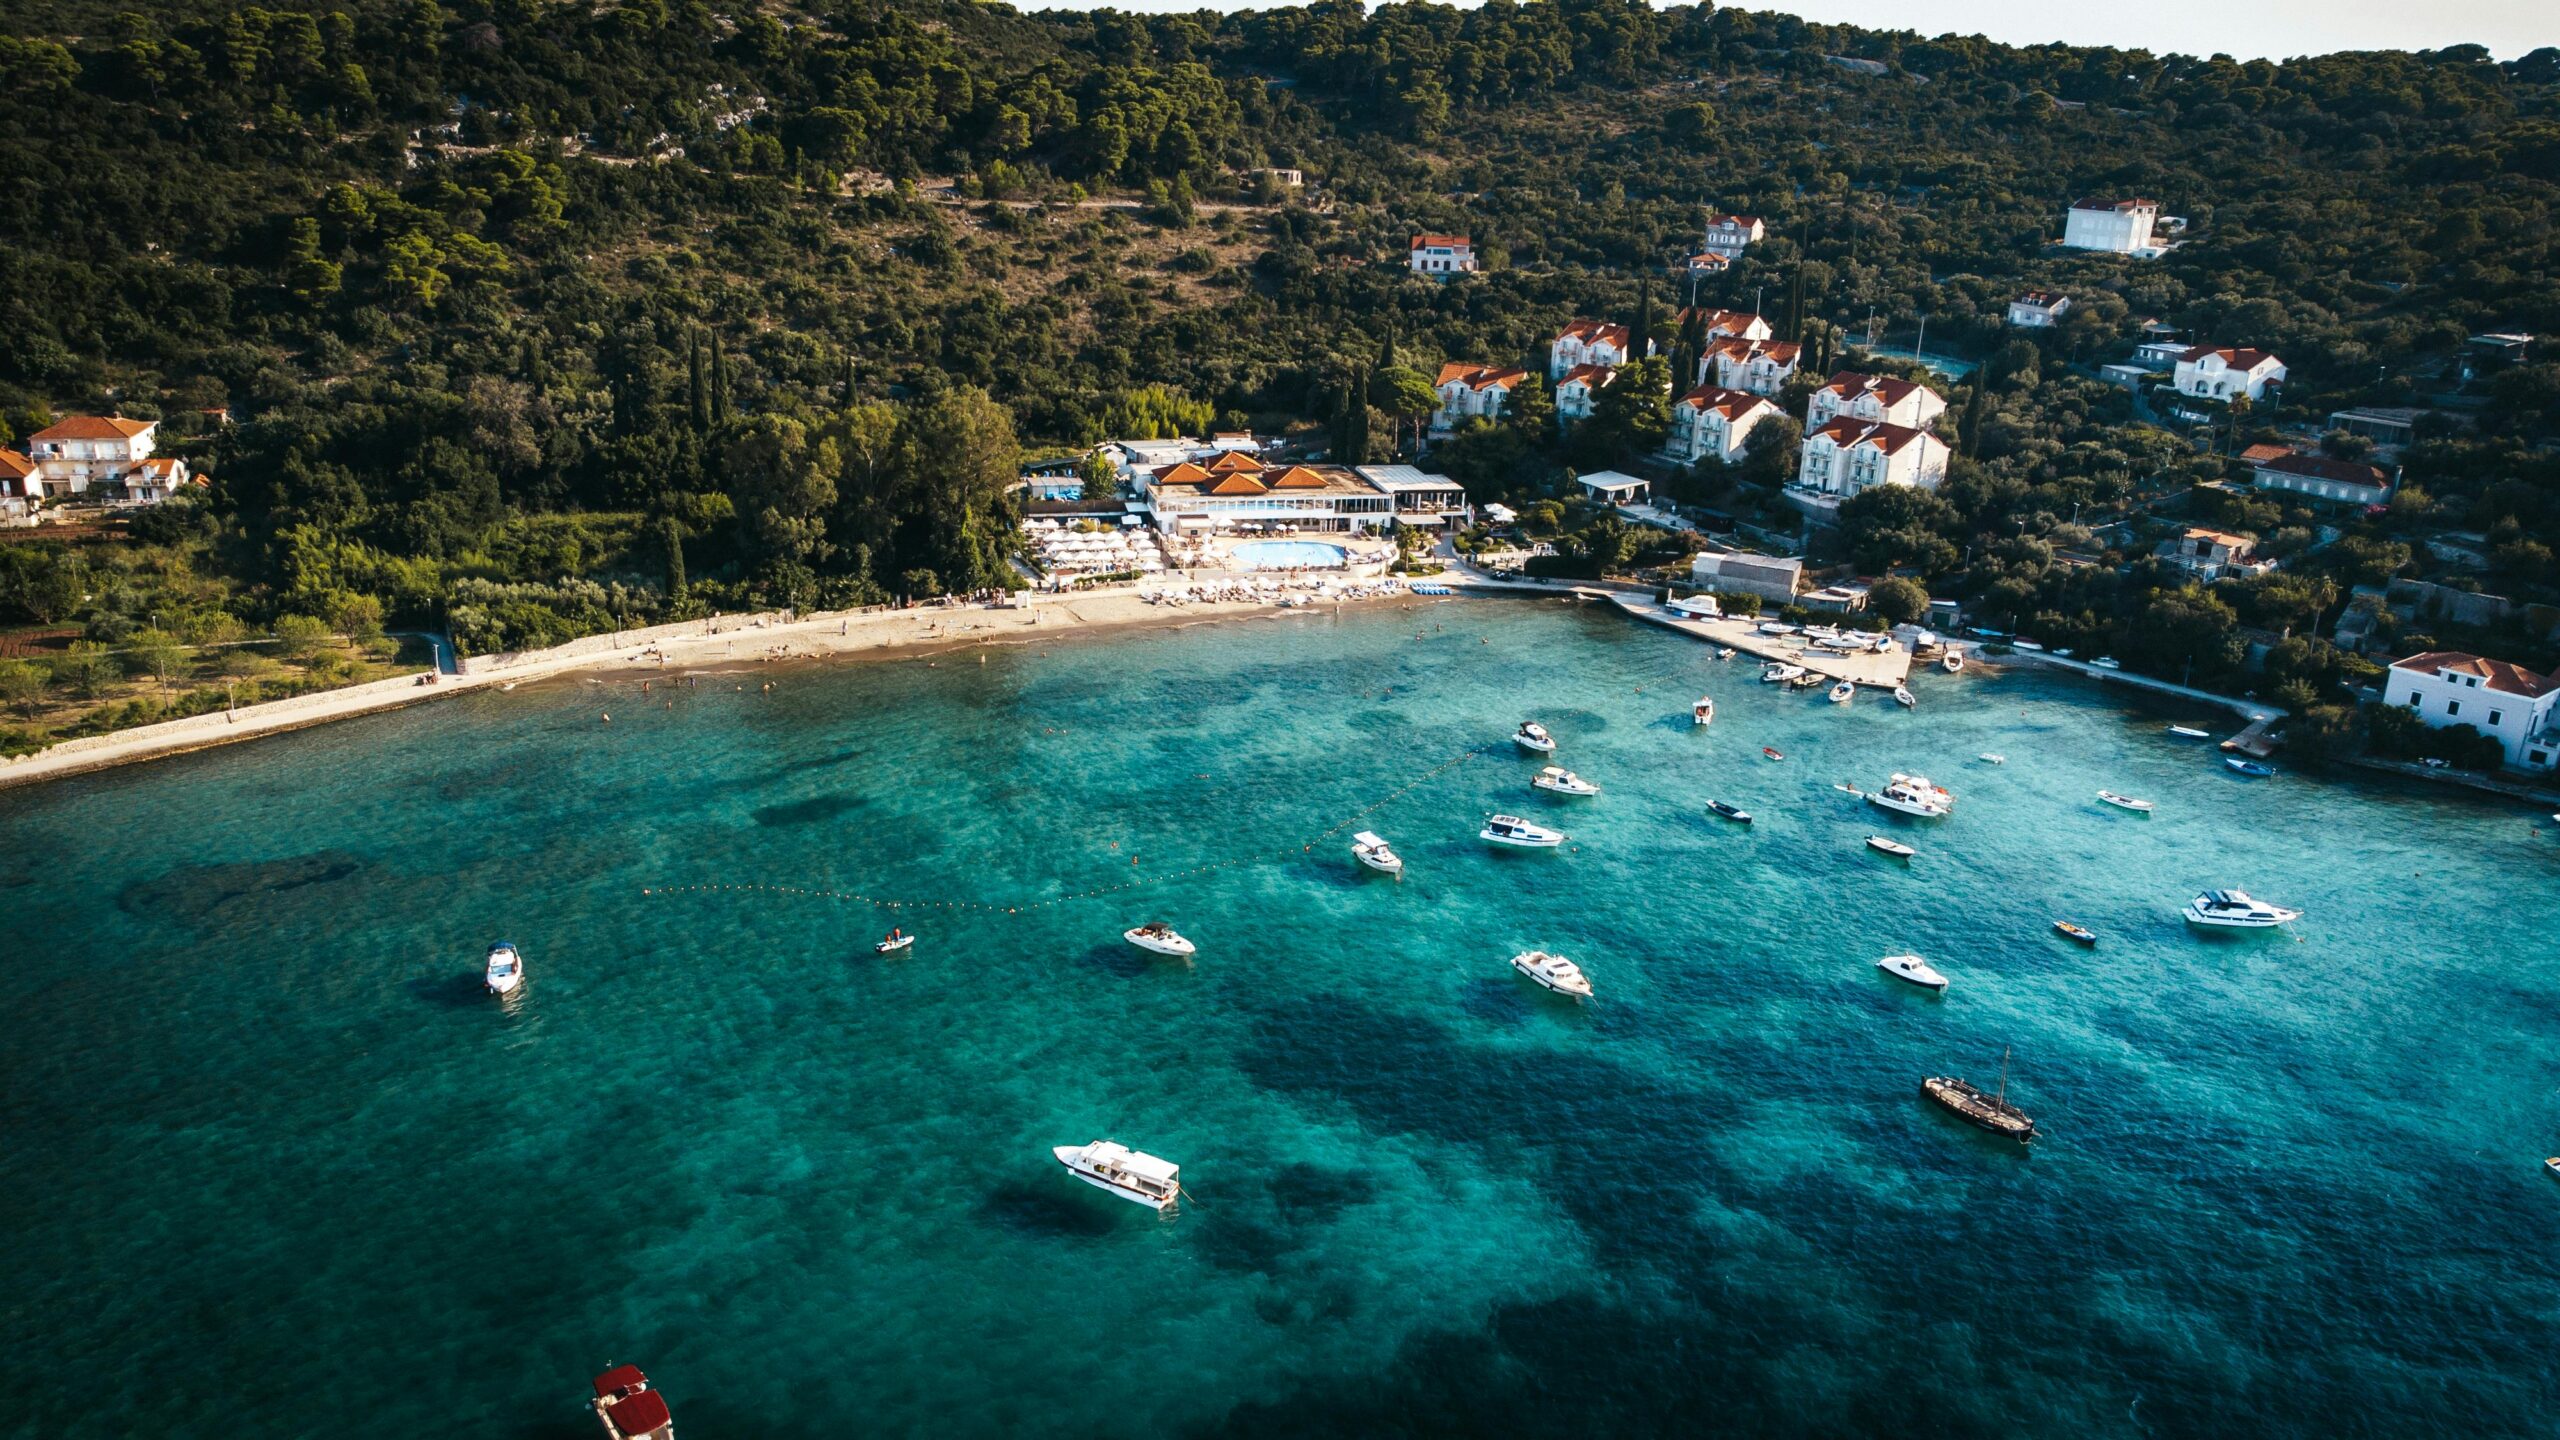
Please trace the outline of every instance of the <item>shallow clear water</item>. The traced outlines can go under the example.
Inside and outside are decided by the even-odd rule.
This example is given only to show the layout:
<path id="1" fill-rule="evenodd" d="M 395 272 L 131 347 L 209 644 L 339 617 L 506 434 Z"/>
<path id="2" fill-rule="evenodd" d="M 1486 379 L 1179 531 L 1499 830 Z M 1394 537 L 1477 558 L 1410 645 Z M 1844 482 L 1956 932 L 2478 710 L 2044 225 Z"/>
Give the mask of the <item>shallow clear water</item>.
<path id="1" fill-rule="evenodd" d="M 1919 677 L 1919 710 L 1781 694 L 1686 638 L 1554 604 L 1479 602 L 1219 625 L 921 662 L 751 671 L 675 692 L 573 682 L 471 697 L 0 797 L 13 950 L 0 1069 L 0 1405 L 24 1435 L 587 1435 L 586 1378 L 628 1360 L 660 1380 L 687 1435 L 1195 1432 L 2543 1435 L 2556 1404 L 2560 1189 L 2538 1163 L 2560 1147 L 2560 838 L 2513 809 L 2366 783 L 2248 782 L 2090 687 L 2022 676 Z M 1047 1147 L 1109 1136 L 1178 1160 L 1196 1199 L 1166 1220 L 1068 1180 Z M 1923 1074 L 1997 1075 L 2048 1132 L 2029 1150 L 1970 1132 L 1915 1098 Z M 2196 937 L 2176 906 L 2218 884 L 2308 909 L 2290 936 Z M 1947 822 L 1890 817 L 1830 788 L 1919 768 L 1959 795 Z M 1502 737 L 1534 715 L 1601 798 L 1542 796 Z M 1505 957 L 1535 945 L 1575 957 L 1599 990 L 1578 1007 L 1509 974 Z M 1564 851 L 1494 852 L 1473 834 L 1496 807 L 1569 829 Z M 481 951 L 501 934 L 523 944 L 531 978 L 512 1006 L 480 993 Z M 1117 936 L 1143 918 L 1169 919 L 1202 947 L 1193 965 L 1143 957 Z M 1943 999 L 1880 976 L 1874 957 L 1911 949 L 1954 978 Z M 1401 884 L 1359 869 L 1346 850 L 1356 828 L 1381 831 L 1409 862 Z M 2149 820 L 2096 804 L 2102 785 L 2158 801 Z M 868 953 L 892 923 L 923 937 L 894 960 Z M 2049 933 L 2059 915 L 2103 933 L 2093 953 Z M 1702 816 L 1711 795 L 1756 812 L 1748 829 Z M 1863 849 L 1870 832 L 1917 844 L 1908 864 Z"/>
<path id="2" fill-rule="evenodd" d="M 1278 569 L 1339 567 L 1345 563 L 1348 554 L 1341 546 L 1315 541 L 1282 540 L 1239 542 L 1231 548 L 1230 559 L 1247 568 L 1265 570 Z"/>

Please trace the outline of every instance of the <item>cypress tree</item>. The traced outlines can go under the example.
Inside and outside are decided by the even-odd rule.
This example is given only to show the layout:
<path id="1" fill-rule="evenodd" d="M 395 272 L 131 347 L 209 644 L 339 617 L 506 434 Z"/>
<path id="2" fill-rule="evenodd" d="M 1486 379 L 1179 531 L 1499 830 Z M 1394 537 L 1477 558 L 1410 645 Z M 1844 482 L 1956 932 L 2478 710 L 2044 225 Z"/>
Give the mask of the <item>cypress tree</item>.
<path id="1" fill-rule="evenodd" d="M 1651 354 L 1653 315 L 1652 296 L 1649 287 L 1641 293 L 1634 323 L 1630 330 L 1628 363 L 1640 362 Z"/>
<path id="2" fill-rule="evenodd" d="M 710 366 L 710 413 L 712 422 L 715 426 L 727 424 L 730 416 L 730 383 L 729 368 L 722 339 L 715 333 L 712 338 Z"/>
<path id="3" fill-rule="evenodd" d="M 670 598 L 680 598 L 688 585 L 681 526 L 673 516 L 666 516 L 660 520 L 660 536 L 665 553 L 667 590 Z"/>
<path id="4" fill-rule="evenodd" d="M 688 400 L 693 427 L 699 433 L 708 433 L 712 422 L 712 406 L 703 337 L 698 329 L 690 339 Z"/>

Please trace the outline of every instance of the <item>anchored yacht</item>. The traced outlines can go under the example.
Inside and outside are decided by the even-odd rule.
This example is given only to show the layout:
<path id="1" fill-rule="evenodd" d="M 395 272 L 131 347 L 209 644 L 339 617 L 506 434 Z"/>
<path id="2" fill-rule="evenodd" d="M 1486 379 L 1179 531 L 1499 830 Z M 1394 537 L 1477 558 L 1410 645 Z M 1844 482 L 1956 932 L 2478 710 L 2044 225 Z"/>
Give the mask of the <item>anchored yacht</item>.
<path id="1" fill-rule="evenodd" d="M 2214 890 L 2201 893 L 2184 908 L 2185 918 L 2192 924 L 2228 928 L 2277 928 L 2300 917 L 2302 912 L 2259 901 L 2238 890 Z"/>
<path id="2" fill-rule="evenodd" d="M 1529 848 L 1552 848 L 1559 845 L 1567 838 L 1564 833 L 1533 824 L 1519 817 L 1506 815 L 1491 816 L 1480 833 L 1482 839 L 1501 845 Z"/>
<path id="3" fill-rule="evenodd" d="M 1399 877 L 1405 864 L 1392 850 L 1384 839 L 1373 832 L 1361 831 L 1353 836 L 1352 852 L 1361 864 L 1373 870 Z"/>
<path id="4" fill-rule="evenodd" d="M 1920 1087 L 1924 1096 L 1950 1110 L 1972 1125 L 2024 1143 L 2035 1137 L 2035 1123 L 2019 1106 L 2005 1100 L 2005 1081 L 2009 1058 L 2004 1050 L 2001 1083 L 1996 1091 L 1988 1095 L 1958 1077 L 1927 1077 Z"/>
<path id="5" fill-rule="evenodd" d="M 524 980 L 524 964 L 513 941 L 503 941 L 492 946 L 487 956 L 484 972 L 484 984 L 488 993 L 503 996 L 515 992 Z"/>
<path id="6" fill-rule="evenodd" d="M 1543 754 L 1552 754 L 1557 747 L 1554 738 L 1542 725 L 1532 721 L 1523 723 L 1512 737 L 1516 745 L 1525 750 Z"/>
<path id="7" fill-rule="evenodd" d="M 1920 776 L 1895 773 L 1886 787 L 1866 797 L 1873 803 L 1883 808 L 1923 818 L 1942 818 L 1951 813 L 1954 801 L 1951 793 Z"/>
<path id="8" fill-rule="evenodd" d="M 1161 1212 L 1173 1207 L 1180 1193 L 1179 1166 L 1161 1158 L 1132 1150 L 1111 1140 L 1100 1140 L 1085 1146 L 1054 1146 L 1052 1155 L 1074 1175 L 1090 1185 Z"/>
<path id="9" fill-rule="evenodd" d="M 1917 955 L 1906 954 L 1885 957 L 1876 962 L 1878 968 L 1889 975 L 1932 990 L 1943 991 L 1948 987 L 1948 979 Z"/>
<path id="10" fill-rule="evenodd" d="M 1542 951 L 1530 951 L 1514 956 L 1511 962 L 1514 969 L 1549 990 L 1579 998 L 1589 998 L 1594 991 L 1580 967 L 1568 959 Z"/>
<path id="11" fill-rule="evenodd" d="M 1135 946 L 1159 954 L 1180 957 L 1191 957 L 1196 951 L 1196 945 L 1162 922 L 1151 922 L 1124 932 L 1124 939 Z"/>
<path id="12" fill-rule="evenodd" d="M 624 1364 L 594 1378 L 592 1407 L 610 1440 L 674 1440 L 671 1415 L 665 1402 L 638 1367 Z"/>
<path id="13" fill-rule="evenodd" d="M 1597 796 L 1599 787 L 1583 779 L 1568 769 L 1551 765 L 1543 768 L 1531 782 L 1536 788 L 1566 795 L 1581 797 Z"/>

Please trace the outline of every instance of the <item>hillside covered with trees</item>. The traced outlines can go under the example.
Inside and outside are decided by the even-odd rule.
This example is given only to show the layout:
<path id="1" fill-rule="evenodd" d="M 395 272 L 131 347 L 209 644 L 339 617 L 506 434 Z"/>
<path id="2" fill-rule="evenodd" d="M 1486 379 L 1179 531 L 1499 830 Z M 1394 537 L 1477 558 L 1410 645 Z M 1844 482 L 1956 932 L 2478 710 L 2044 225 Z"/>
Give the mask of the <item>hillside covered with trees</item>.
<path id="1" fill-rule="evenodd" d="M 1399 375 L 1451 359 L 1518 361 L 1577 313 L 1625 318 L 1690 299 L 1669 270 L 1715 212 L 1760 214 L 1771 235 L 1694 298 L 1751 310 L 1836 356 L 1870 333 L 1987 361 L 1949 413 L 1958 467 L 1943 496 L 1859 515 L 1843 537 L 1863 565 L 1903 568 L 2053 632 L 2209 634 L 2210 644 L 2118 643 L 2129 659 L 2228 668 L 2233 625 L 2336 618 L 2334 598 L 2213 594 L 2146 571 L 2059 565 L 2101 518 L 2224 470 L 2220 457 L 2145 421 L 2088 367 L 2120 357 L 2142 318 L 2286 357 L 2289 412 L 2414 402 L 2478 331 L 2560 332 L 2560 50 L 2499 64 L 2475 47 L 2260 63 L 1861 31 L 1749 11 L 1588 0 L 1150 16 L 907 0 L 802 4 L 393 0 L 153 7 L 29 0 L 0 23 L 0 446 L 70 412 L 151 417 L 214 484 L 93 544 L 11 535 L 0 546 L 0 621 L 128 651 L 137 633 L 197 644 L 316 618 L 340 633 L 443 627 L 479 651 L 745 604 L 842 604 L 1011 583 L 1017 458 L 1212 424 L 1321 434 L 1383 454 L 1412 431 Z M 2560 366 L 2524 366 L 2410 451 L 2404 499 L 2287 583 L 2352 582 L 2405 569 L 2422 527 L 2480 531 L 2509 594 L 2560 599 Z M 1447 467 L 1484 495 L 1533 500 L 1647 434 L 1635 412 L 1567 448 L 1525 428 L 1464 438 Z M 2050 250 L 2072 197 L 2149 194 L 2189 221 L 2188 243 L 2152 264 Z M 1425 229 L 1473 234 L 1488 273 L 1443 287 L 1405 273 L 1406 238 Z M 2055 334 L 2017 343 L 2000 329 L 2008 297 L 2032 284 L 2081 298 Z M 1745 508 L 1750 474 L 1696 476 L 1690 499 Z"/>

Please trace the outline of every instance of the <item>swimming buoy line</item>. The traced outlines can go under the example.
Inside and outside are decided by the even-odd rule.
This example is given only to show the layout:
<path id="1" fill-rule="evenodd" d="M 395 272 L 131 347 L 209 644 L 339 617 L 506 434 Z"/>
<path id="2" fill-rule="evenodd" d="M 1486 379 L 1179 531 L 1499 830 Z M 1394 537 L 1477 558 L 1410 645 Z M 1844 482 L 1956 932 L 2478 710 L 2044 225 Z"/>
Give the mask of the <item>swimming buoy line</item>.
<path id="1" fill-rule="evenodd" d="M 644 897 L 721 893 L 751 893 L 848 902 L 895 910 L 910 909 L 1016 914 L 1134 890 L 1164 881 L 1186 879 L 1311 851 L 1320 843 L 1356 825 L 1451 770 L 1499 747 L 1481 744 L 1428 769 L 1403 786 L 1301 842 L 1275 847 L 1268 851 L 1176 871 L 1169 871 L 1116 885 L 1082 890 L 1043 899 L 1010 904 L 961 900 L 925 900 L 883 897 L 832 889 L 767 883 L 713 883 L 642 887 Z"/>

